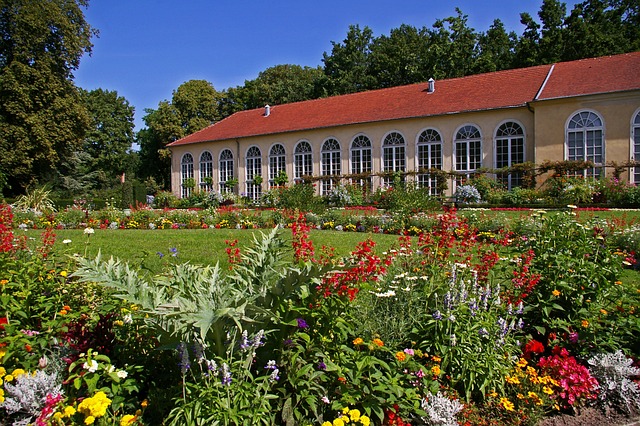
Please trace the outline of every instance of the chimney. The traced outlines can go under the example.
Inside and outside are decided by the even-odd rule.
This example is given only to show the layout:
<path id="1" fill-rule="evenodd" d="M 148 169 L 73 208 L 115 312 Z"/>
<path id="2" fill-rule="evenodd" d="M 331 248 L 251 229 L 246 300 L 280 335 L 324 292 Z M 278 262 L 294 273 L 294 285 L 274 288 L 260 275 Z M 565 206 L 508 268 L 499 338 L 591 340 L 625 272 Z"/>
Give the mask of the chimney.
<path id="1" fill-rule="evenodd" d="M 270 111 L 271 107 L 267 104 L 264 108 L 265 108 L 264 115 L 266 117 L 268 117 L 270 115 Z"/>
<path id="2" fill-rule="evenodd" d="M 432 78 L 431 77 L 428 81 L 428 87 L 427 92 L 429 93 L 433 93 L 435 90 L 435 80 Z"/>

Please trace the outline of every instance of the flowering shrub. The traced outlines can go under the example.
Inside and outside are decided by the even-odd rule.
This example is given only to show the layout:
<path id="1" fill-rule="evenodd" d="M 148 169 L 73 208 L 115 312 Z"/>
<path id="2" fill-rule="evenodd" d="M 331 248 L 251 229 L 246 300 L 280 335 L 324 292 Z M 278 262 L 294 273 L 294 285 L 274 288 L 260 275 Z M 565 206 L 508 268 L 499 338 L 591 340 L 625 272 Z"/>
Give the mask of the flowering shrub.
<path id="1" fill-rule="evenodd" d="M 481 200 L 481 196 L 478 190 L 472 185 L 459 185 L 456 189 L 454 196 L 456 203 L 479 203 Z"/>
<path id="2" fill-rule="evenodd" d="M 599 385 L 597 380 L 591 376 L 587 367 L 578 363 L 576 359 L 563 347 L 555 346 L 553 355 L 546 357 L 542 357 L 538 363 L 538 366 L 543 374 L 555 377 L 559 384 L 560 390 L 554 396 L 557 402 L 564 408 L 575 407 L 583 405 L 588 401 L 596 398 Z"/>

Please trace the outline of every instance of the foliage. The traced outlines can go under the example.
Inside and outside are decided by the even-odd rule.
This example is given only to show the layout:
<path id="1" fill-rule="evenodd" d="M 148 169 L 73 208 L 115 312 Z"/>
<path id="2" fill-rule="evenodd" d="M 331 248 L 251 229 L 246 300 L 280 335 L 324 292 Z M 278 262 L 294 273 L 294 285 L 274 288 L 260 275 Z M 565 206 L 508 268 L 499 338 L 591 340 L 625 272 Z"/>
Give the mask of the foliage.
<path id="1" fill-rule="evenodd" d="M 471 185 L 459 185 L 456 189 L 454 196 L 456 203 L 479 203 L 482 199 L 480 193 L 475 186 Z"/>
<path id="2" fill-rule="evenodd" d="M 89 117 L 73 82 L 73 71 L 77 69 L 82 55 L 91 52 L 91 39 L 94 31 L 85 20 L 82 9 L 88 5 L 86 0 L 66 1 L 59 0 L 42 3 L 20 0 L 3 7 L 3 17 L 0 23 L 0 124 L 0 151 L 4 152 L 0 160 L 0 168 L 7 176 L 11 193 L 20 194 L 28 185 L 45 182 L 63 159 L 81 146 L 84 134 L 89 125 Z"/>
<path id="3" fill-rule="evenodd" d="M 422 400 L 422 409 L 426 412 L 428 417 L 422 419 L 429 425 L 453 426 L 458 425 L 456 418 L 457 414 L 462 410 L 463 406 L 457 399 L 451 399 L 439 392 L 436 394 Z"/>
<path id="4" fill-rule="evenodd" d="M 22 195 L 18 197 L 15 204 L 16 208 L 23 210 L 27 210 L 30 209 L 36 212 L 43 213 L 51 213 L 56 211 L 55 207 L 51 198 L 51 191 L 45 187 L 38 187 L 31 190 L 27 190 L 26 194 Z"/>
<path id="5" fill-rule="evenodd" d="M 640 408 L 640 387 L 631 379 L 640 375 L 640 368 L 632 366 L 633 360 L 625 356 L 619 349 L 614 353 L 603 353 L 597 354 L 588 359 L 588 363 L 590 374 L 599 382 L 598 402 L 604 406 L 615 407 L 627 413 L 631 413 L 632 410 Z"/>

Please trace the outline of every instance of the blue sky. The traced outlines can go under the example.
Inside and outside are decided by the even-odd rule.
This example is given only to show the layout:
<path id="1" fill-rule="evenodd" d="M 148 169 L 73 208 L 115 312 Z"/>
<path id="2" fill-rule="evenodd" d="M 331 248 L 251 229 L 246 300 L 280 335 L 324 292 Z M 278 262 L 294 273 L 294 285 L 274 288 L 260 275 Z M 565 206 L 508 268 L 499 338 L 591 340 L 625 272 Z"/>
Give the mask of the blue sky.
<path id="1" fill-rule="evenodd" d="M 116 91 L 134 106 L 136 129 L 143 128 L 144 108 L 156 108 L 160 101 L 171 98 L 173 90 L 185 81 L 201 78 L 212 83 L 217 90 L 243 85 L 246 80 L 255 79 L 260 71 L 277 64 L 294 64 L 314 67 L 322 64 L 322 53 L 331 51 L 332 41 L 342 42 L 351 24 L 370 27 L 376 37 L 404 24 L 431 27 L 436 20 L 455 15 L 457 6 L 468 16 L 468 25 L 478 31 L 486 31 L 496 18 L 501 19 L 508 30 L 522 35 L 523 27 L 519 21 L 520 12 L 528 12 L 536 19 L 543 0 L 459 0 L 455 2 L 426 0 L 324 0 L 318 1 L 290 0 L 91 0 L 85 16 L 90 25 L 99 30 L 100 36 L 94 39 L 93 55 L 84 57 L 75 75 L 76 85 L 88 90 L 99 88 Z M 568 11 L 576 1 L 567 1 Z"/>

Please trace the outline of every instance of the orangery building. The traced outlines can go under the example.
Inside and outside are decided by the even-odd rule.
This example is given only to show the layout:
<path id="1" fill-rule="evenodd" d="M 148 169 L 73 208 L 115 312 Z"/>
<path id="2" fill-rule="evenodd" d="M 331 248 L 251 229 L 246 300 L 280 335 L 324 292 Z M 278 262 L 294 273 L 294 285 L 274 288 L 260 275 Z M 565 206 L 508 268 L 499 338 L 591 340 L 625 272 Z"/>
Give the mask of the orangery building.
<path id="1" fill-rule="evenodd" d="M 187 197 L 195 189 L 223 191 L 236 190 L 254 199 L 284 179 L 290 183 L 312 176 L 319 179 L 318 192 L 325 195 L 343 178 L 377 187 L 388 184 L 394 172 L 414 172 L 410 178 L 437 194 L 436 179 L 428 170 L 452 171 L 458 178 L 472 175 L 478 168 L 501 169 L 525 162 L 540 164 L 546 161 L 589 160 L 595 167 L 583 170 L 584 176 L 599 176 L 607 172 L 604 164 L 640 161 L 640 52 L 510 70 L 403 86 L 242 111 L 170 144 L 172 159 L 171 185 L 176 196 Z M 622 176 L 632 183 L 640 182 L 640 167 L 628 169 Z M 504 184 L 510 188 L 520 184 L 519 174 L 504 175 Z M 452 178 L 447 190 L 449 194 L 455 190 L 456 179 Z"/>

